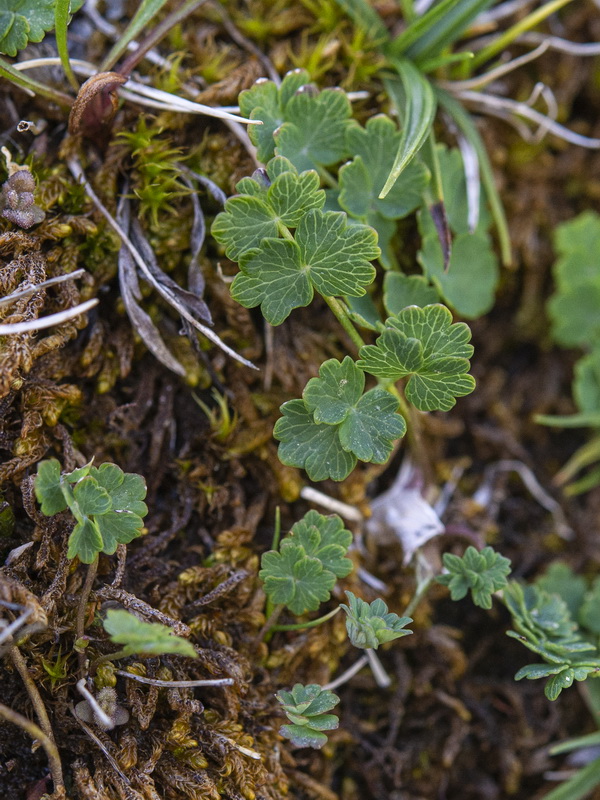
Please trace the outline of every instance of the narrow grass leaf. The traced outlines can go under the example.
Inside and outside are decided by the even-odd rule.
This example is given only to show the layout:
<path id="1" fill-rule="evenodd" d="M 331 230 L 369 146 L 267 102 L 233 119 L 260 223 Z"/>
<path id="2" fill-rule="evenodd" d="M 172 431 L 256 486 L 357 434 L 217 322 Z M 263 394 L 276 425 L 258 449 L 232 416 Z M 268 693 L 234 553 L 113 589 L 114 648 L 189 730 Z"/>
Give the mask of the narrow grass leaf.
<path id="1" fill-rule="evenodd" d="M 399 76 L 399 80 L 389 78 L 383 81 L 387 91 L 397 108 L 402 120 L 401 139 L 391 171 L 379 195 L 380 199 L 386 198 L 403 170 L 411 161 L 427 139 L 436 113 L 436 100 L 432 86 L 413 64 L 403 59 L 394 59 L 392 63 Z"/>
<path id="2" fill-rule="evenodd" d="M 508 224 L 501 199 L 496 184 L 491 163 L 484 143 L 471 116 L 467 113 L 460 103 L 445 91 L 436 87 L 435 92 L 440 105 L 451 117 L 465 138 L 471 145 L 477 154 L 482 185 L 485 192 L 499 240 L 502 263 L 506 267 L 512 263 L 511 245 Z"/>
<path id="3" fill-rule="evenodd" d="M 99 70 L 101 72 L 109 71 L 127 50 L 129 45 L 139 34 L 143 29 L 161 10 L 166 4 L 168 0 L 142 0 L 135 14 L 113 47 L 105 58 Z"/>
<path id="4" fill-rule="evenodd" d="M 367 38 L 371 40 L 372 46 L 376 47 L 389 40 L 389 34 L 382 20 L 378 14 L 366 0 L 336 0 L 337 4 L 351 17 L 359 30 L 364 33 Z"/>

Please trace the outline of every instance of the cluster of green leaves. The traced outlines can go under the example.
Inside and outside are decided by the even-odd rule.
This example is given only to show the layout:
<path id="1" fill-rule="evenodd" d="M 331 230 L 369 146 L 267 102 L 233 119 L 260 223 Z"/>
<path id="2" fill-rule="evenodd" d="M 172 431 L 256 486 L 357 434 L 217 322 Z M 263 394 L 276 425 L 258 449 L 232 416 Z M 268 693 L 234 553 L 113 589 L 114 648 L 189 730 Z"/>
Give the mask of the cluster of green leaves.
<path id="1" fill-rule="evenodd" d="M 289 691 L 281 690 L 276 696 L 291 723 L 281 726 L 280 734 L 289 739 L 296 745 L 300 747 L 312 747 L 319 750 L 327 741 L 327 736 L 322 732 L 337 729 L 339 722 L 337 715 L 327 713 L 339 703 L 339 697 L 329 690 L 324 689 L 317 684 L 303 685 L 298 683 Z"/>
<path id="2" fill-rule="evenodd" d="M 176 636 L 168 626 L 158 623 L 145 623 L 135 615 L 125 610 L 117 609 L 108 609 L 103 624 L 104 629 L 110 636 L 111 641 L 124 646 L 117 655 L 121 659 L 132 655 L 155 656 L 166 654 L 173 654 L 196 658 L 197 654 L 192 644 L 181 636 Z"/>
<path id="3" fill-rule="evenodd" d="M 77 521 L 69 538 L 67 558 L 79 557 L 82 562 L 89 564 L 96 560 L 99 553 L 113 554 L 120 543 L 126 544 L 142 534 L 143 518 L 149 510 L 143 501 L 146 495 L 146 484 L 140 475 L 124 472 L 115 464 L 106 463 L 97 468 L 90 464 L 69 473 L 61 473 L 60 465 L 56 458 L 39 462 L 35 482 L 35 492 L 43 514 L 51 516 L 69 509 Z"/>
<path id="4" fill-rule="evenodd" d="M 575 218 L 558 226 L 554 234 L 554 246 L 558 255 L 553 271 L 555 290 L 547 305 L 553 339 L 562 346 L 580 348 L 586 353 L 575 363 L 572 390 L 577 412 L 567 416 L 540 415 L 535 418 L 540 423 L 557 427 L 590 427 L 596 430 L 591 440 L 577 451 L 562 469 L 559 478 L 561 483 L 571 480 L 582 470 L 591 467 L 587 473 L 566 488 L 572 494 L 589 490 L 600 483 L 600 466 L 594 466 L 600 459 L 600 348 L 600 215 L 593 211 L 586 211 Z"/>
<path id="5" fill-rule="evenodd" d="M 445 204 L 451 229 L 457 234 L 450 269 L 445 265 L 437 232 L 427 205 L 430 171 L 419 158 L 413 158 L 384 197 L 380 196 L 403 136 L 391 119 L 382 114 L 369 119 L 364 128 L 351 118 L 350 104 L 339 89 L 317 90 L 306 71 L 296 70 L 285 76 L 280 89 L 272 81 L 261 81 L 240 95 L 240 111 L 251 119 L 261 119 L 264 125 L 250 127 L 249 134 L 257 148 L 259 158 L 265 163 L 274 156 L 286 157 L 299 171 L 315 169 L 333 188 L 327 191 L 326 209 L 344 211 L 352 221 L 372 226 L 377 232 L 380 249 L 379 260 L 385 269 L 399 269 L 392 244 L 398 221 L 422 207 L 420 223 L 424 239 L 420 260 L 428 280 L 432 280 L 428 302 L 435 302 L 440 296 L 461 314 L 468 317 L 479 316 L 491 307 L 498 278 L 498 268 L 487 230 L 491 220 L 481 199 L 474 231 L 469 218 L 465 175 L 460 152 L 440 147 L 436 156 L 442 178 Z M 336 180 L 324 169 L 351 158 L 341 166 Z M 274 235 L 257 229 L 257 238 Z M 234 250 L 230 249 L 227 255 L 237 261 Z"/>
<path id="6" fill-rule="evenodd" d="M 280 441 L 279 457 L 283 464 L 304 468 L 311 480 L 318 481 L 329 477 L 337 481 L 345 479 L 355 467 L 358 459 L 375 463 L 385 463 L 390 457 L 394 440 L 404 435 L 406 427 L 403 417 L 397 413 L 398 401 L 387 391 L 379 387 L 364 392 L 365 374 L 348 355 L 341 363 L 335 359 L 327 360 L 319 369 L 319 377 L 311 379 L 306 386 L 302 398 L 289 401 L 281 406 L 283 417 L 278 420 L 274 429 L 274 437 Z"/>
<path id="7" fill-rule="evenodd" d="M 494 593 L 505 588 L 508 584 L 507 577 L 511 572 L 510 560 L 500 555 L 489 546 L 478 552 L 474 546 L 469 546 L 462 557 L 447 553 L 443 555 L 443 564 L 448 573 L 436 577 L 437 582 L 449 588 L 452 600 L 457 601 L 463 599 L 469 590 L 474 604 L 482 608 L 488 609 L 492 608 L 492 597 Z"/>
<path id="8" fill-rule="evenodd" d="M 341 604 L 342 609 L 347 613 L 346 625 L 349 638 L 354 646 L 365 649 L 377 649 L 382 644 L 412 633 L 412 631 L 404 628 L 413 620 L 408 617 L 401 617 L 390 611 L 384 601 L 379 598 L 369 604 L 365 601 L 356 597 L 352 592 L 346 591 L 349 605 Z"/>
<path id="9" fill-rule="evenodd" d="M 375 276 L 375 268 L 369 263 L 380 255 L 375 232 L 366 225 L 349 225 L 345 213 L 324 212 L 325 194 L 319 187 L 319 178 L 315 171 L 299 172 L 288 158 L 276 157 L 269 162 L 266 168 L 239 182 L 236 188 L 239 194 L 227 201 L 224 212 L 218 215 L 212 227 L 213 237 L 226 246 L 226 256 L 239 262 L 240 270 L 232 285 L 231 292 L 234 299 L 247 308 L 260 305 L 263 316 L 270 324 L 279 325 L 287 318 L 293 309 L 308 305 L 313 298 L 315 290 L 324 296 L 362 296 Z"/>
<path id="10" fill-rule="evenodd" d="M 520 641 L 530 650 L 542 657 L 544 663 L 530 664 L 519 670 L 515 676 L 515 680 L 548 678 L 544 691 L 549 700 L 555 700 L 564 688 L 570 687 L 575 680 L 584 681 L 588 677 L 600 674 L 600 654 L 592 639 L 597 639 L 598 623 L 600 608 L 600 582 L 596 582 L 589 592 L 576 579 L 573 583 L 564 580 L 564 575 L 558 575 L 561 579 L 555 583 L 551 572 L 542 581 L 525 586 L 512 581 L 503 592 L 504 602 L 511 614 L 516 631 L 508 631 L 508 635 Z M 586 631 L 576 620 L 581 614 L 581 619 L 592 623 L 594 636 L 586 635 Z M 558 593 L 563 590 L 569 603 Z M 578 617 L 572 616 L 572 610 Z"/>
<path id="11" fill-rule="evenodd" d="M 344 528 L 342 520 L 336 515 L 326 517 L 311 509 L 302 519 L 295 523 L 290 532 L 280 543 L 278 551 L 272 550 L 263 554 L 259 576 L 264 583 L 265 592 L 272 603 L 284 605 L 297 615 L 318 609 L 319 605 L 329 599 L 330 593 L 338 578 L 346 577 L 352 570 L 352 561 L 345 556 L 352 540 L 352 534 Z"/>
<path id="12" fill-rule="evenodd" d="M 504 263 L 510 263 L 510 243 L 506 220 L 484 143 L 471 117 L 460 103 L 461 87 L 454 91 L 448 79 L 455 76 L 463 79 L 502 51 L 523 32 L 534 27 L 555 10 L 551 2 L 526 15 L 506 31 L 491 38 L 485 47 L 475 54 L 464 48 L 456 48 L 459 39 L 481 13 L 493 4 L 493 0 L 444 0 L 430 5 L 423 14 L 415 14 L 410 3 L 403 4 L 405 16 L 401 34 L 393 36 L 368 0 L 335 0 L 352 19 L 365 40 L 365 49 L 375 51 L 383 60 L 385 88 L 405 124 L 390 172 L 380 196 L 384 196 L 408 167 L 417 154 L 433 144 L 433 125 L 437 110 L 440 106 L 470 146 L 478 162 L 479 180 L 487 195 L 499 236 Z M 443 77 L 445 84 L 438 82 L 436 77 Z M 444 197 L 437 189 L 438 199 Z"/>
<path id="13" fill-rule="evenodd" d="M 55 27 L 55 13 L 57 5 L 65 5 L 59 0 L 0 0 L 0 52 L 13 57 L 30 42 L 41 42 L 45 35 Z M 83 6 L 84 0 L 71 0 L 68 13 L 73 13 Z"/>
<path id="14" fill-rule="evenodd" d="M 411 306 L 388 318 L 375 344 L 362 347 L 359 352 L 360 360 L 355 362 L 348 356 L 341 362 L 331 358 L 321 366 L 318 377 L 308 381 L 301 399 L 285 402 L 281 408 L 283 416 L 275 425 L 274 435 L 280 442 L 279 457 L 283 464 L 304 468 L 312 480 L 344 480 L 359 460 L 374 463 L 385 463 L 390 457 L 394 440 L 404 435 L 407 425 L 398 410 L 398 401 L 380 386 L 364 392 L 366 371 L 389 384 L 407 377 L 406 397 L 419 410 L 449 410 L 455 403 L 455 398 L 470 393 L 475 385 L 474 379 L 467 374 L 473 349 L 469 343 L 470 329 L 463 323 L 452 323 L 452 316 L 447 308 L 435 304 L 421 308 Z"/>

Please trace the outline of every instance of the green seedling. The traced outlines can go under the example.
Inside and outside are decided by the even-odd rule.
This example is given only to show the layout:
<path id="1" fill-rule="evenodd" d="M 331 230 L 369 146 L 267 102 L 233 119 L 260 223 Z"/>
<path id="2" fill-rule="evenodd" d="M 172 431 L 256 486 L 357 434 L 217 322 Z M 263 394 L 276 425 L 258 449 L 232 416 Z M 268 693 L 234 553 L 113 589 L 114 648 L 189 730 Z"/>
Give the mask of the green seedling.
<path id="1" fill-rule="evenodd" d="M 437 582 L 449 588 L 452 600 L 462 600 L 469 590 L 474 604 L 482 608 L 488 609 L 492 607 L 492 595 L 508 586 L 507 577 L 511 571 L 510 560 L 502 556 L 490 547 L 486 547 L 480 552 L 470 545 L 462 557 L 447 553 L 443 557 L 443 564 L 448 572 L 435 578 Z"/>
<path id="2" fill-rule="evenodd" d="M 308 73 L 303 70 L 296 70 L 287 74 L 279 88 L 271 81 L 261 81 L 249 90 L 242 92 L 239 97 L 240 112 L 245 117 L 262 121 L 262 126 L 256 126 L 250 135 L 258 150 L 258 159 L 265 164 L 275 155 L 283 156 L 291 161 L 299 171 L 320 168 L 338 163 L 349 154 L 346 141 L 346 131 L 357 124 L 351 120 L 351 106 L 346 94 L 340 89 L 326 89 L 320 92 L 310 81 Z"/>
<path id="3" fill-rule="evenodd" d="M 67 557 L 71 559 L 77 556 L 83 563 L 92 564 L 101 552 L 111 555 L 115 552 L 118 545 L 128 543 L 142 534 L 144 517 L 148 510 L 143 500 L 147 494 L 143 477 L 132 473 L 124 473 L 117 465 L 106 463 L 97 468 L 90 464 L 69 473 L 61 473 L 59 461 L 54 459 L 39 462 L 35 483 L 35 492 L 42 511 L 48 517 L 69 509 L 75 518 L 76 524 L 69 538 Z"/>
<path id="4" fill-rule="evenodd" d="M 249 133 L 268 165 L 238 183 L 236 196 L 228 200 L 212 226 L 213 237 L 224 246 L 227 257 L 239 263 L 240 271 L 232 283 L 231 296 L 247 308 L 259 306 L 269 324 L 280 325 L 295 308 L 308 305 L 318 291 L 359 350 L 360 359 L 329 360 L 320 366 L 319 375 L 308 382 L 301 398 L 282 405 L 282 417 L 276 424 L 273 435 L 280 441 L 279 456 L 283 464 L 304 468 L 312 480 L 344 480 L 359 461 L 381 464 L 388 462 L 396 440 L 404 436 L 410 409 L 395 383 L 406 378 L 406 398 L 418 410 L 449 410 L 457 398 L 471 392 L 476 384 L 468 372 L 472 351 L 469 328 L 463 323 L 453 324 L 451 313 L 443 306 L 429 303 L 425 308 L 407 308 L 401 303 L 403 291 L 409 303 L 438 299 L 436 289 L 417 277 L 399 276 L 386 284 L 385 299 L 390 316 L 383 322 L 366 290 L 376 277 L 371 261 L 381 256 L 374 224 L 388 245 L 397 219 L 415 209 L 427 181 L 427 170 L 415 161 L 384 199 L 377 196 L 387 172 L 386 153 L 400 135 L 390 119 L 381 115 L 369 121 L 364 129 L 351 119 L 338 91 L 328 90 L 319 93 L 302 70 L 287 74 L 280 88 L 266 80 L 239 96 L 242 112 L 265 123 Z M 375 345 L 367 345 L 353 325 L 357 324 L 380 334 Z M 324 136 L 306 122 L 326 107 Z M 354 158 L 339 170 L 339 184 L 326 167 L 349 155 Z M 457 191 L 452 213 L 459 229 L 465 204 Z M 378 378 L 379 386 L 366 390 L 365 371 Z M 303 115 L 294 110 L 296 98 L 301 98 Z M 321 187 L 321 181 L 336 188 L 327 194 Z M 338 144 L 327 151 L 324 142 Z M 323 210 L 332 207 L 343 208 L 341 212 Z"/>
<path id="5" fill-rule="evenodd" d="M 387 463 L 392 451 L 394 440 L 404 435 L 406 427 L 403 417 L 397 413 L 398 400 L 382 388 L 375 388 L 363 393 L 365 384 L 365 375 L 349 356 L 342 362 L 332 359 L 324 363 L 319 370 L 319 377 L 311 379 L 305 388 L 302 399 L 288 401 L 281 406 L 283 417 L 275 424 L 274 437 L 280 441 L 279 458 L 286 465 L 304 468 L 311 479 L 316 481 L 328 478 L 339 481 L 347 477 L 359 460 L 375 463 Z"/>
<path id="6" fill-rule="evenodd" d="M 281 735 L 289 739 L 298 747 L 311 747 L 319 750 L 327 741 L 327 736 L 322 732 L 338 729 L 339 721 L 336 715 L 327 713 L 339 703 L 339 697 L 329 690 L 324 689 L 317 684 L 303 685 L 298 683 L 289 691 L 281 690 L 276 696 L 291 724 L 283 725 L 280 730 Z"/>
<path id="7" fill-rule="evenodd" d="M 555 700 L 563 689 L 570 687 L 575 680 L 584 681 L 587 677 L 600 673 L 600 659 L 597 647 L 585 638 L 577 623 L 571 617 L 567 604 L 556 594 L 549 594 L 535 585 L 524 586 L 512 581 L 504 591 L 504 601 L 513 618 L 516 631 L 509 631 L 508 635 L 519 640 L 529 649 L 542 657 L 545 663 L 527 665 L 517 672 L 515 680 L 548 678 L 544 691 L 549 700 Z"/>
<path id="8" fill-rule="evenodd" d="M 326 517 L 312 510 L 293 526 L 289 534 L 280 542 L 279 551 L 271 550 L 263 555 L 259 576 L 263 582 L 266 594 L 272 604 L 285 606 L 296 615 L 317 610 L 321 603 L 329 599 L 331 590 L 338 579 L 347 576 L 352 570 L 352 561 L 345 556 L 352 540 L 352 534 L 344 528 L 342 521 L 337 515 Z"/>
<path id="9" fill-rule="evenodd" d="M 168 626 L 157 623 L 147 623 L 142 621 L 135 615 L 125 610 L 109 609 L 103 622 L 103 626 L 113 643 L 124 645 L 122 649 L 115 653 L 102 657 L 102 661 L 111 660 L 116 660 L 134 655 L 147 656 L 156 656 L 164 654 L 171 654 L 180 655 L 192 658 L 197 658 L 197 654 L 192 644 L 181 636 L 176 636 Z"/>
<path id="10" fill-rule="evenodd" d="M 406 631 L 405 626 L 412 622 L 411 617 L 400 617 L 396 614 L 388 611 L 388 608 L 384 601 L 379 598 L 369 604 L 365 601 L 356 597 L 351 591 L 346 592 L 349 605 L 341 604 L 342 609 L 347 613 L 346 625 L 349 638 L 354 646 L 365 649 L 377 649 L 380 645 L 412 633 L 411 629 Z"/>

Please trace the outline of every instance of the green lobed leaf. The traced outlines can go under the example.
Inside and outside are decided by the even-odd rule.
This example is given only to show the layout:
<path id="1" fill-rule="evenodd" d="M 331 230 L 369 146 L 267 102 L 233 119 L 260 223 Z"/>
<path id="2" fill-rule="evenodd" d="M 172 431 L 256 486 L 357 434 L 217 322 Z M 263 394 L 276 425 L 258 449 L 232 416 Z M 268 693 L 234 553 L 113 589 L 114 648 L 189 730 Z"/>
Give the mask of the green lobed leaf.
<path id="1" fill-rule="evenodd" d="M 384 278 L 384 291 L 383 300 L 385 309 L 389 315 L 396 315 L 405 308 L 412 305 L 423 307 L 437 302 L 438 294 L 434 287 L 430 286 L 426 278 L 415 275 L 406 275 L 395 272 L 387 272 Z"/>
<path id="2" fill-rule="evenodd" d="M 304 70 L 294 70 L 287 73 L 279 88 L 271 80 L 259 79 L 251 89 L 241 92 L 238 100 L 242 116 L 252 119 L 260 119 L 264 124 L 249 126 L 249 137 L 258 150 L 258 160 L 264 163 L 273 157 L 275 144 L 273 134 L 281 125 L 284 121 L 285 108 L 289 100 L 302 86 L 310 84 L 310 75 Z"/>
<path id="3" fill-rule="evenodd" d="M 129 512 L 143 518 L 148 512 L 147 505 L 143 502 L 147 491 L 143 476 L 133 473 L 124 473 L 116 464 L 106 463 L 97 468 L 91 467 L 90 476 L 94 477 L 100 486 L 104 487 L 110 496 L 113 510 L 119 512 Z"/>
<path id="4" fill-rule="evenodd" d="M 312 412 L 316 424 L 338 425 L 339 440 L 343 449 L 354 454 L 360 460 L 376 463 L 385 463 L 390 456 L 394 440 L 403 436 L 406 431 L 405 420 L 397 413 L 398 401 L 384 389 L 378 387 L 363 394 L 365 376 L 348 355 L 342 363 L 332 358 L 322 364 L 319 370 L 319 377 L 311 379 L 307 384 L 303 393 L 303 400 L 308 410 Z"/>
<path id="5" fill-rule="evenodd" d="M 182 637 L 175 635 L 168 626 L 157 623 L 146 623 L 130 612 L 118 609 L 108 609 L 103 624 L 104 628 L 110 636 L 112 642 L 123 645 L 128 655 L 136 654 L 150 656 L 155 656 L 163 654 L 175 654 L 195 658 L 197 654 L 192 644 Z"/>
<path id="6" fill-rule="evenodd" d="M 535 585 L 544 592 L 548 594 L 557 594 L 565 603 L 572 618 L 576 620 L 587 590 L 587 581 L 581 576 L 574 573 L 568 565 L 563 562 L 553 562 L 548 568 L 543 575 L 536 579 Z"/>
<path id="7" fill-rule="evenodd" d="M 306 91 L 298 90 L 290 99 L 285 107 L 285 121 L 274 133 L 277 154 L 287 157 L 300 171 L 335 164 L 347 157 L 346 130 L 357 123 L 351 120 L 352 111 L 350 103 L 345 92 L 338 88 L 330 88 L 319 92 L 308 86 Z"/>
<path id="8" fill-rule="evenodd" d="M 275 424 L 273 436 L 281 442 L 278 449 L 279 460 L 285 465 L 305 469 L 311 481 L 319 481 L 330 478 L 336 481 L 343 481 L 354 468 L 357 462 L 357 457 L 342 448 L 336 426 L 315 423 L 313 416 L 301 398 L 285 402 L 280 409 L 283 415 Z"/>
<path id="9" fill-rule="evenodd" d="M 231 289 L 232 297 L 244 306 L 250 308 L 260 305 L 262 313 L 270 324 L 277 325 L 284 321 L 293 309 L 310 304 L 315 289 L 323 295 L 362 296 L 375 276 L 375 269 L 369 262 L 379 256 L 375 232 L 365 225 L 348 225 L 345 214 L 310 209 L 299 222 L 294 241 L 267 238 L 262 241 L 260 248 L 244 253 L 240 259 L 240 273 L 236 276 Z"/>
<path id="10" fill-rule="evenodd" d="M 410 630 L 406 630 L 405 626 L 413 620 L 408 617 L 401 617 L 389 611 L 384 601 L 378 598 L 370 604 L 357 597 L 351 591 L 345 591 L 350 605 L 340 604 L 347 616 L 346 625 L 349 638 L 354 646 L 366 649 L 377 649 L 382 644 L 412 633 Z"/>
<path id="11" fill-rule="evenodd" d="M 315 748 L 320 748 L 326 743 L 327 737 L 321 731 L 336 729 L 339 723 L 338 718 L 334 715 L 325 713 L 335 707 L 339 702 L 339 697 L 329 690 L 324 689 L 317 684 L 306 685 L 296 684 L 291 691 L 281 690 L 276 696 L 288 718 L 294 724 L 281 726 L 280 733 L 291 740 L 295 745 L 302 747 L 309 746 Z"/>
<path id="12" fill-rule="evenodd" d="M 379 195 L 392 168 L 395 153 L 400 145 L 401 135 L 392 121 L 384 115 L 379 115 L 368 120 L 366 128 L 356 127 L 349 128 L 346 135 L 348 150 L 354 157 L 352 161 L 342 167 L 339 172 L 340 193 L 338 198 L 339 206 L 352 217 L 370 225 L 377 231 L 382 252 L 381 261 L 387 269 L 396 261 L 390 250 L 390 243 L 397 226 L 390 221 L 402 218 L 412 212 L 421 204 L 422 195 L 429 178 L 428 171 L 421 162 L 414 160 L 410 163 L 384 199 L 380 199 Z"/>
<path id="13" fill-rule="evenodd" d="M 319 377 L 310 379 L 303 392 L 303 399 L 307 407 L 313 414 L 315 423 L 337 424 L 343 422 L 362 395 L 365 383 L 364 373 L 357 369 L 351 357 L 346 356 L 341 363 L 335 359 L 330 359 L 322 364 L 319 370 Z"/>
<path id="14" fill-rule="evenodd" d="M 103 542 L 102 551 L 110 556 L 115 552 L 118 544 L 126 544 L 130 542 L 141 535 L 143 530 L 143 521 L 141 517 L 129 511 L 120 511 L 114 510 L 94 518 L 102 537 Z"/>
<path id="15" fill-rule="evenodd" d="M 346 576 L 352 571 L 353 565 L 351 560 L 345 557 L 347 551 L 352 541 L 352 533 L 346 529 L 340 517 L 336 515 L 324 516 L 311 509 L 303 518 L 294 524 L 288 536 L 284 538 L 281 544 L 282 549 L 290 543 L 301 546 L 308 556 L 318 558 L 325 569 L 331 571 L 338 579 Z"/>
<path id="16" fill-rule="evenodd" d="M 475 319 L 488 312 L 494 304 L 496 290 L 499 278 L 498 264 L 489 235 L 480 233 L 465 233 L 457 235 L 453 240 L 448 268 L 444 269 L 444 259 L 439 239 L 432 221 L 421 222 L 422 244 L 418 257 L 427 278 L 433 282 L 445 302 L 466 319 Z M 420 220 L 426 220 L 425 213 L 419 215 Z"/>
<path id="17" fill-rule="evenodd" d="M 258 247 L 263 239 L 278 237 L 281 225 L 293 228 L 297 227 L 305 213 L 314 208 L 321 209 L 325 202 L 325 193 L 319 188 L 320 180 L 315 171 L 303 172 L 300 176 L 289 160 L 278 157 L 271 160 L 265 170 L 257 171 L 254 176 L 242 179 L 236 187 L 239 194 L 225 201 L 225 210 L 216 217 L 211 230 L 215 239 L 226 246 L 226 257 L 236 261 L 245 253 Z"/>
<path id="18" fill-rule="evenodd" d="M 30 42 L 41 42 L 45 35 L 55 27 L 55 10 L 56 0 L 0 0 L 0 52 L 13 57 Z M 83 6 L 83 0 L 72 0 L 70 7 L 71 14 Z"/>
<path id="19" fill-rule="evenodd" d="M 316 610 L 321 603 L 329 599 L 331 590 L 336 582 L 335 574 L 325 569 L 318 558 L 307 555 L 304 549 L 301 545 L 290 542 L 278 552 L 270 551 L 264 554 L 261 562 L 262 568 L 259 575 L 264 584 L 265 591 L 272 603 L 285 605 L 296 615 Z"/>
<path id="20" fill-rule="evenodd" d="M 424 189 L 428 181 L 428 171 L 421 162 L 413 161 L 383 199 L 378 197 L 393 166 L 394 155 L 400 146 L 401 134 L 392 120 L 384 115 L 378 115 L 368 120 L 365 128 L 356 126 L 346 132 L 347 148 L 354 158 L 340 169 L 339 176 L 340 191 L 339 202 L 341 207 L 353 217 L 366 219 L 370 213 L 378 213 L 389 219 L 398 219 L 406 216 L 420 206 Z"/>
<path id="21" fill-rule="evenodd" d="M 485 547 L 480 553 L 474 546 L 469 546 L 462 557 L 447 553 L 443 557 L 444 567 L 448 570 L 448 574 L 441 575 L 436 578 L 437 582 L 449 587 L 452 600 L 461 600 L 470 590 L 474 604 L 485 609 L 492 608 L 492 594 L 508 586 L 507 576 L 510 572 L 510 560 L 502 556 L 490 547 Z"/>
<path id="22" fill-rule="evenodd" d="M 35 479 L 34 488 L 37 500 L 40 504 L 42 513 L 49 517 L 67 509 L 68 505 L 61 489 L 61 471 L 59 462 L 55 459 L 47 459 L 39 462 L 37 468 L 37 474 Z"/>
<path id="23" fill-rule="evenodd" d="M 73 492 L 79 511 L 85 516 L 90 516 L 98 514 L 104 514 L 112 508 L 111 498 L 108 493 L 94 478 L 90 475 L 80 480 L 74 487 Z"/>
<path id="24" fill-rule="evenodd" d="M 94 562 L 101 551 L 103 547 L 103 538 L 95 521 L 86 518 L 77 522 L 69 538 L 68 542 L 67 559 L 74 559 L 77 555 L 82 563 L 90 564 Z"/>
<path id="25" fill-rule="evenodd" d="M 376 376 L 394 381 L 410 376 L 406 389 L 407 399 L 422 411 L 448 410 L 455 405 L 455 398 L 471 393 L 475 386 L 475 380 L 468 374 L 469 362 L 473 349 L 469 342 L 472 334 L 465 323 L 453 323 L 450 311 L 442 305 L 434 304 L 421 308 L 411 306 L 388 318 L 384 332 L 378 338 L 375 345 L 367 345 L 360 349 L 360 360 L 356 363 L 360 368 Z"/>
<path id="26" fill-rule="evenodd" d="M 522 585 L 512 580 L 503 591 L 503 600 L 511 614 L 516 631 L 508 631 L 507 635 L 518 640 L 530 650 L 542 656 L 545 661 L 560 668 L 561 679 L 551 679 L 546 686 L 546 694 L 552 700 L 574 680 L 583 680 L 590 674 L 600 671 L 599 653 L 594 645 L 583 639 L 577 625 L 572 619 L 566 604 L 557 594 L 549 594 L 536 585 Z"/>

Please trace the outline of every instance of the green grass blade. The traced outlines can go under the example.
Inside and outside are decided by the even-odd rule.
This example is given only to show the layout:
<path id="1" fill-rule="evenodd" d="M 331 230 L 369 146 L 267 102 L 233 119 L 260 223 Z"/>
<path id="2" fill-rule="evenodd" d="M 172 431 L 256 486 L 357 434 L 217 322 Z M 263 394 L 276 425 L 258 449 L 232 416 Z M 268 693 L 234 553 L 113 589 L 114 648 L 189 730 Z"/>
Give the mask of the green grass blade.
<path id="1" fill-rule="evenodd" d="M 69 81 L 74 90 L 78 93 L 80 85 L 72 70 L 68 51 L 68 46 L 67 31 L 70 18 L 70 0 L 56 0 L 55 11 L 55 36 L 58 54 L 60 58 L 62 66 Z"/>
<path id="2" fill-rule="evenodd" d="M 594 731 L 593 733 L 569 739 L 553 746 L 549 751 L 551 755 L 556 755 L 561 754 L 585 747 L 600 746 L 600 731 Z"/>
<path id="3" fill-rule="evenodd" d="M 410 162 L 425 142 L 430 132 L 436 112 L 436 100 L 432 86 L 413 64 L 402 59 L 393 59 L 392 63 L 398 73 L 400 80 L 392 79 L 385 79 L 384 84 L 387 92 L 398 111 L 402 120 L 402 136 L 393 166 L 378 198 L 385 198 L 404 169 Z"/>
<path id="4" fill-rule="evenodd" d="M 352 19 L 357 26 L 371 41 L 373 45 L 377 46 L 389 40 L 389 35 L 386 27 L 378 14 L 366 0 L 335 0 L 338 6 L 344 10 Z"/>
<path id="5" fill-rule="evenodd" d="M 492 4 L 493 0 L 441 0 L 418 19 L 410 24 L 389 46 L 387 55 L 395 57 L 405 54 L 414 60 L 421 59 L 430 59 L 440 54 L 444 47 L 454 42 L 482 10 Z"/>
<path id="6" fill-rule="evenodd" d="M 73 103 L 73 98 L 66 94 L 35 80 L 25 76 L 21 71 L 16 69 L 12 64 L 0 57 L 0 77 L 4 78 L 14 84 L 34 94 L 47 98 L 62 107 L 70 108 Z"/>
<path id="7" fill-rule="evenodd" d="M 130 42 L 134 40 L 148 23 L 157 15 L 166 4 L 168 0 L 142 0 L 140 6 L 121 36 L 110 51 L 104 60 L 100 68 L 101 72 L 110 70 L 127 50 Z"/>
<path id="8" fill-rule="evenodd" d="M 474 58 L 468 65 L 471 73 L 480 65 L 484 63 L 503 51 L 519 36 L 530 30 L 542 21 L 573 0 L 551 0 L 551 1 L 532 12 L 522 19 L 502 34 L 494 38 L 491 43 L 476 54 Z"/>
<path id="9" fill-rule="evenodd" d="M 436 88 L 437 99 L 440 105 L 452 118 L 459 129 L 474 149 L 478 157 L 481 180 L 484 187 L 498 236 L 503 266 L 511 265 L 512 259 L 510 237 L 506 215 L 496 186 L 492 167 L 483 141 L 471 117 L 465 110 L 460 103 L 444 90 Z"/>
<path id="10" fill-rule="evenodd" d="M 581 769 L 572 777 L 544 796 L 544 800 L 583 800 L 600 782 L 600 759 L 596 759 Z"/>

